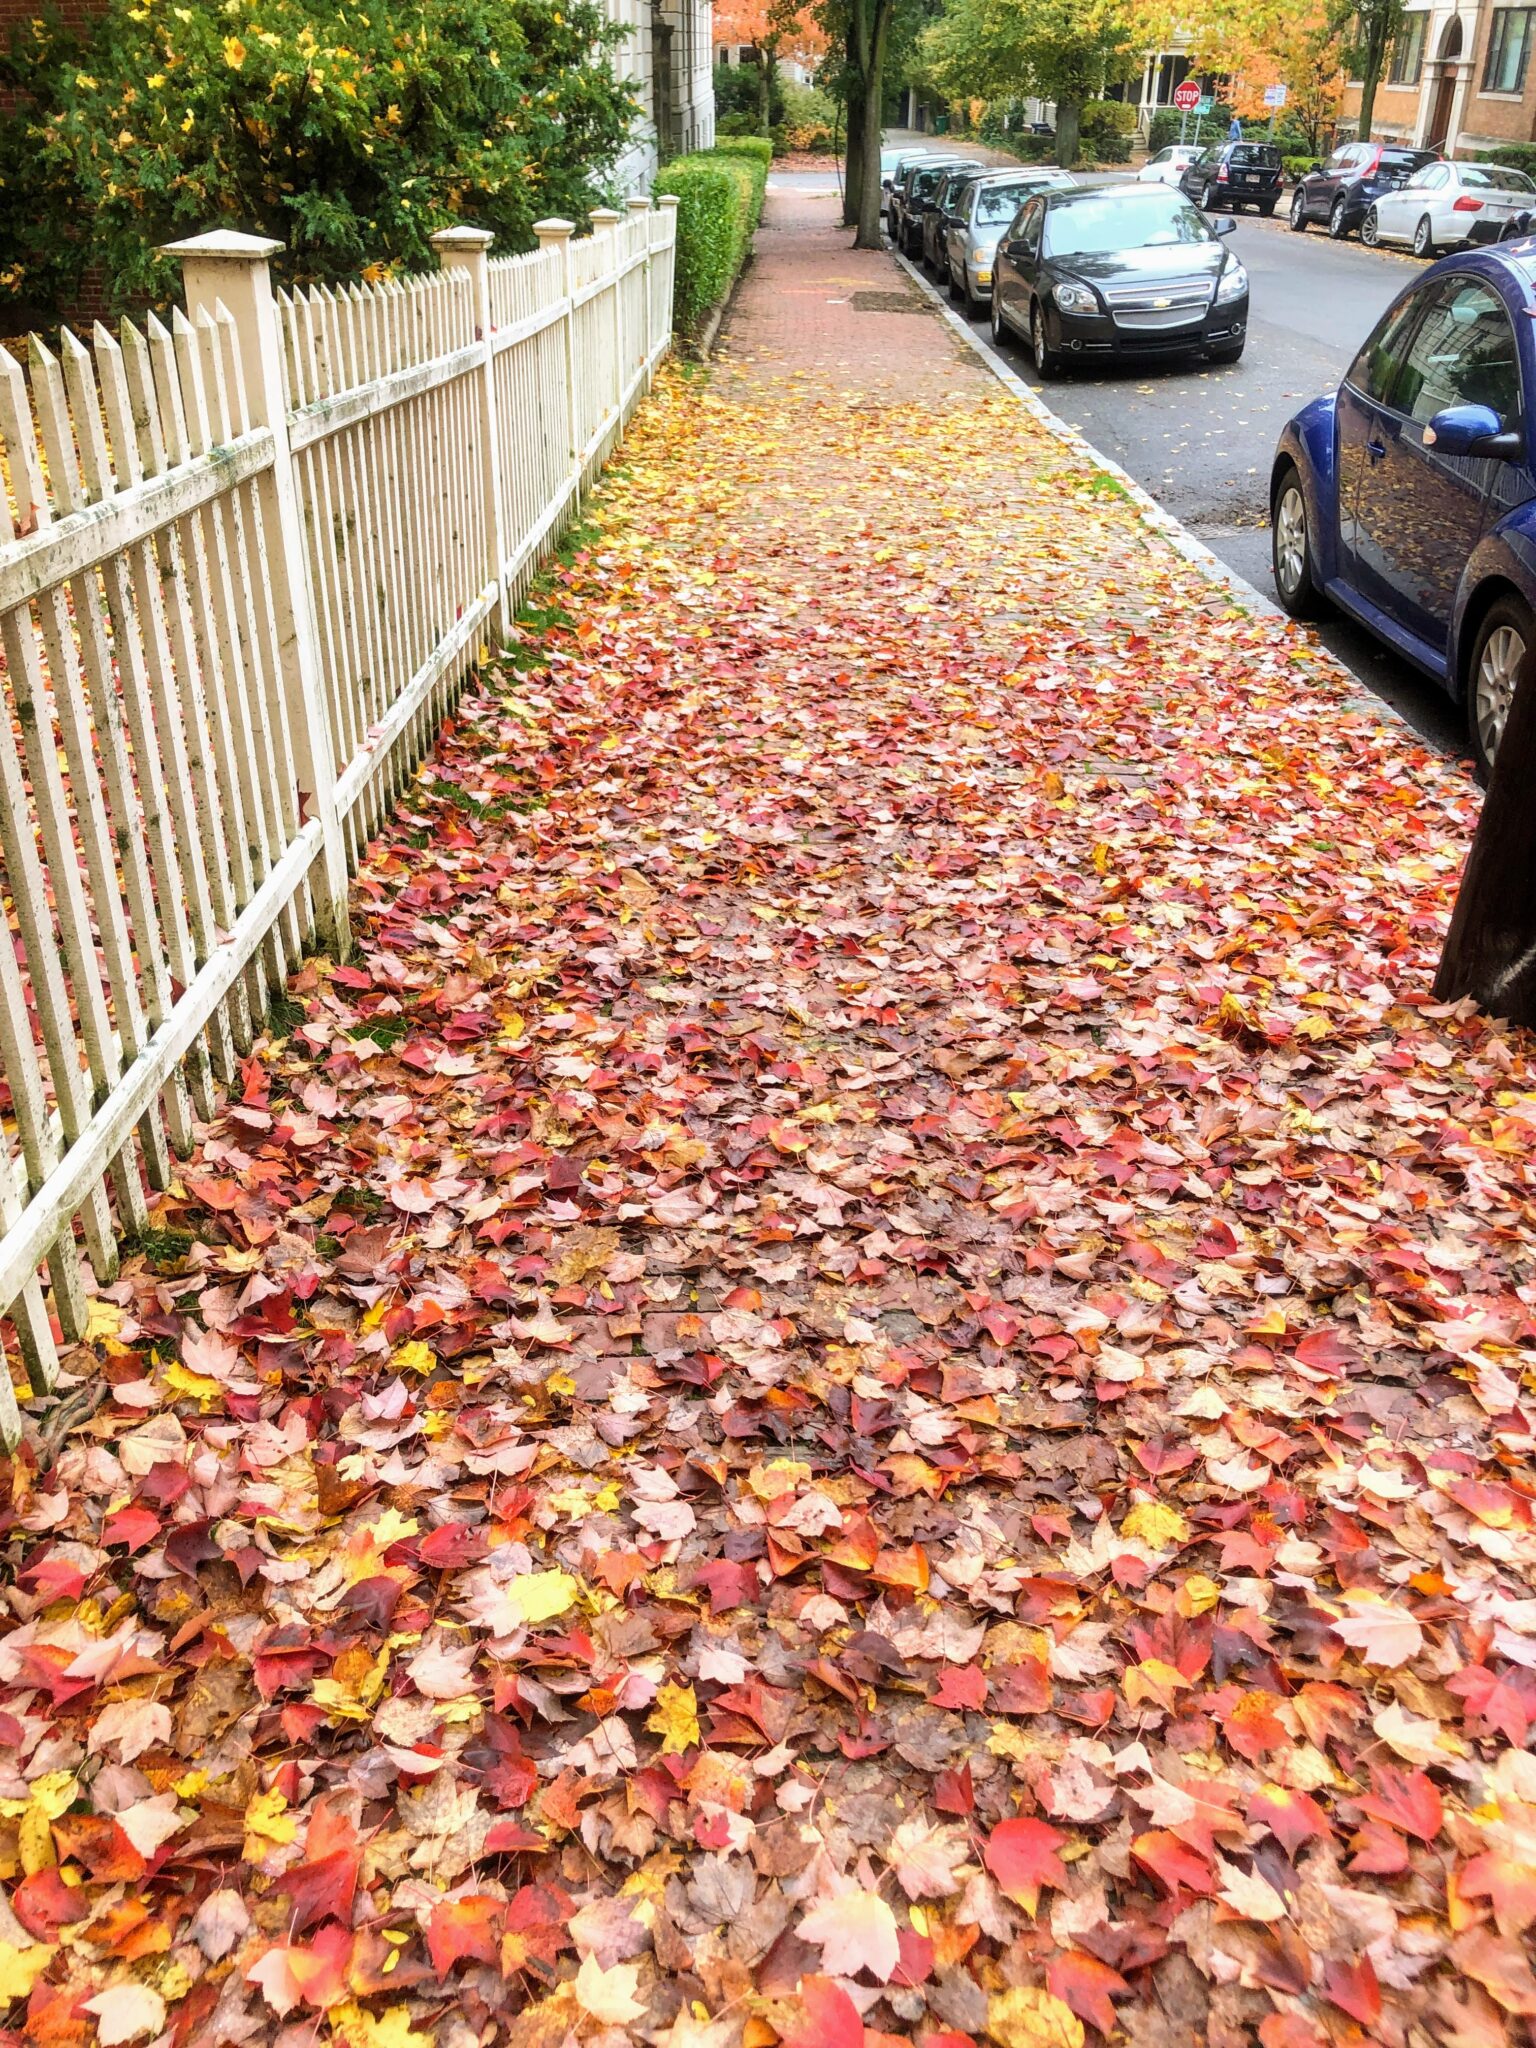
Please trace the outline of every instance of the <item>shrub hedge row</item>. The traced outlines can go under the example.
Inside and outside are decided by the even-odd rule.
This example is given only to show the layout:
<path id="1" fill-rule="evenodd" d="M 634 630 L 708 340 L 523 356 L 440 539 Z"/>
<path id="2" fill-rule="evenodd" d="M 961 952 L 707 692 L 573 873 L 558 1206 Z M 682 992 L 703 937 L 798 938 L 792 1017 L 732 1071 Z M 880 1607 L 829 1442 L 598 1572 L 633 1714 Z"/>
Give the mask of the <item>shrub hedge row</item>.
<path id="1" fill-rule="evenodd" d="M 713 150 L 676 158 L 663 167 L 655 182 L 655 194 L 677 196 L 677 237 L 673 324 L 682 335 L 696 335 L 729 291 L 745 259 L 761 210 L 773 145 L 762 137 L 734 137 L 722 139 Z"/>

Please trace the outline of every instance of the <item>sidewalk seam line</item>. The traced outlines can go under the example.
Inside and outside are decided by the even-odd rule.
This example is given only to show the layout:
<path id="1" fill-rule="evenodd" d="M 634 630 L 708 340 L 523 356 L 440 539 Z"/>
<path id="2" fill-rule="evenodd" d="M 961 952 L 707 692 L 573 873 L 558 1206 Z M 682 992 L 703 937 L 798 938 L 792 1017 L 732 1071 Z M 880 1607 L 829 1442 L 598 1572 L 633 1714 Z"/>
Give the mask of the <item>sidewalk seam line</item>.
<path id="1" fill-rule="evenodd" d="M 1143 524 L 1161 537 L 1210 583 L 1226 590 L 1248 610 L 1280 624 L 1293 624 L 1282 608 L 1237 571 L 1231 569 L 1117 462 L 1104 454 L 1079 430 L 1060 417 L 1008 366 L 989 338 L 976 336 L 970 325 L 915 263 L 887 239 L 883 245 L 952 329 L 1041 426 L 1073 454 L 1087 458 L 1125 488 Z M 1315 637 L 1312 649 L 1347 686 L 1347 707 L 1378 717 L 1386 715 L 1409 731 L 1417 744 L 1430 746 L 1395 705 L 1371 692 L 1348 665 Z"/>

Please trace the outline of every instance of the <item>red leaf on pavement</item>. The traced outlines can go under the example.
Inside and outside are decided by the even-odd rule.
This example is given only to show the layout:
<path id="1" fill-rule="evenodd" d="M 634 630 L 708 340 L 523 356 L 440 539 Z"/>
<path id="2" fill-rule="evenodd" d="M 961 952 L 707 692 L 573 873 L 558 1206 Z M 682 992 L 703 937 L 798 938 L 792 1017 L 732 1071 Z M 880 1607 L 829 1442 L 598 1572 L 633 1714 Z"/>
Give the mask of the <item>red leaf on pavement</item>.
<path id="1" fill-rule="evenodd" d="M 863 2021 L 848 1992 L 828 1976 L 810 1975 L 801 1979 L 798 1996 L 803 2012 L 803 2024 L 791 2022 L 792 2032 L 782 2037 L 781 2048 L 863 2048 L 865 2033 Z"/>
<path id="2" fill-rule="evenodd" d="M 500 1960 L 501 1934 L 507 1911 L 506 1902 L 492 1897 L 476 1895 L 439 1903 L 432 1908 L 427 1933 L 428 1947 L 434 1969 L 444 1974 L 456 1963 L 468 1959 L 495 1965 Z"/>
<path id="3" fill-rule="evenodd" d="M 1323 1979 L 1323 1994 L 1332 2003 L 1364 2026 L 1373 2026 L 1380 2016 L 1382 2003 L 1380 1986 L 1369 1957 L 1362 1954 L 1356 1958 L 1332 1960 L 1326 1964 Z"/>
<path id="4" fill-rule="evenodd" d="M 986 1675 L 978 1665 L 946 1667 L 934 1692 L 929 1696 L 935 1707 L 979 1710 L 986 1705 L 988 1683 Z"/>
<path id="5" fill-rule="evenodd" d="M 1216 1890 L 1216 1876 L 1208 1861 L 1169 1830 L 1154 1830 L 1135 1837 L 1131 1845 L 1131 1855 L 1160 1882 L 1171 1896 L 1182 1889 L 1205 1895 Z"/>
<path id="6" fill-rule="evenodd" d="M 1425 1842 L 1434 1841 L 1444 1820 L 1440 1793 L 1425 1773 L 1418 1770 L 1404 1771 L 1389 1763 L 1372 1768 L 1372 1793 L 1354 1795 L 1354 1802 L 1361 1811 Z"/>
<path id="7" fill-rule="evenodd" d="M 1250 1800 L 1246 1816 L 1252 1825 L 1268 1827 L 1289 1855 L 1293 1856 L 1298 1848 L 1309 1839 L 1326 1838 L 1331 1832 L 1329 1821 L 1323 1810 L 1311 1796 L 1271 1783 L 1263 1786 Z"/>
<path id="8" fill-rule="evenodd" d="M 1048 1885 L 1062 1890 L 1067 1888 L 1067 1873 L 1056 1851 L 1069 1838 L 1060 1830 L 1043 1821 L 1030 1817 L 1006 1820 L 994 1829 L 983 1850 L 984 1863 L 1005 1895 L 1033 1915 L 1037 1909 L 1041 1890 Z"/>
<path id="9" fill-rule="evenodd" d="M 1053 1957 L 1047 1968 L 1047 1988 L 1066 2003 L 1079 2018 L 1094 2026 L 1107 2036 L 1114 2032 L 1117 2021 L 1111 1997 L 1130 1995 L 1131 1987 L 1117 1971 L 1096 1957 L 1075 1950 Z"/>

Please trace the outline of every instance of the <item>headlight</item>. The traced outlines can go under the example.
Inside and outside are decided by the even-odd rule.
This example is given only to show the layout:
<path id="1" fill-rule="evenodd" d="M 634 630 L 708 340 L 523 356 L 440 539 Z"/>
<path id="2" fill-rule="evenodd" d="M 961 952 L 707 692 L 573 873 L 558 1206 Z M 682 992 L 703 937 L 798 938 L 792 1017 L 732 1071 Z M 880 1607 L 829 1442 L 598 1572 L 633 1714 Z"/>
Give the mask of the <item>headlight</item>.
<path id="1" fill-rule="evenodd" d="M 989 263 L 992 257 L 994 245 L 979 243 L 975 243 L 970 251 L 970 260 L 977 264 Z"/>
<path id="2" fill-rule="evenodd" d="M 1095 293 L 1086 285 L 1069 281 L 1057 283 L 1054 289 L 1055 302 L 1061 311 L 1073 314 L 1090 314 L 1098 311 L 1098 303 Z"/>
<path id="3" fill-rule="evenodd" d="M 1229 302 L 1247 291 L 1249 282 L 1247 272 L 1240 262 L 1234 260 L 1229 264 L 1218 285 L 1215 295 L 1215 303 Z"/>

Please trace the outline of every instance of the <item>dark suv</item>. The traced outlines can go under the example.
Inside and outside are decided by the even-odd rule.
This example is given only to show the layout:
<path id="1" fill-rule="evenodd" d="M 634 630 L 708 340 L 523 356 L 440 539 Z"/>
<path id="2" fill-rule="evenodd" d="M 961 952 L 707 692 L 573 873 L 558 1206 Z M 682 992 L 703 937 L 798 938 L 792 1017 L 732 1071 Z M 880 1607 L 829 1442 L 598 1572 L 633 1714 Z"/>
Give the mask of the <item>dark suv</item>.
<path id="1" fill-rule="evenodd" d="M 1274 213 L 1282 187 L 1282 160 L 1279 148 L 1270 143 L 1230 141 L 1205 151 L 1187 166 L 1180 180 L 1181 190 L 1208 212 L 1219 208 L 1234 211 L 1251 204 L 1266 218 Z"/>
<path id="2" fill-rule="evenodd" d="M 1301 178 L 1293 191 L 1289 220 L 1292 231 L 1303 232 L 1309 221 L 1326 222 L 1330 236 L 1340 240 L 1359 228 L 1374 201 L 1384 193 L 1394 190 L 1425 166 L 1438 160 L 1439 152 L 1372 142 L 1358 142 L 1338 148 L 1331 157 Z"/>

